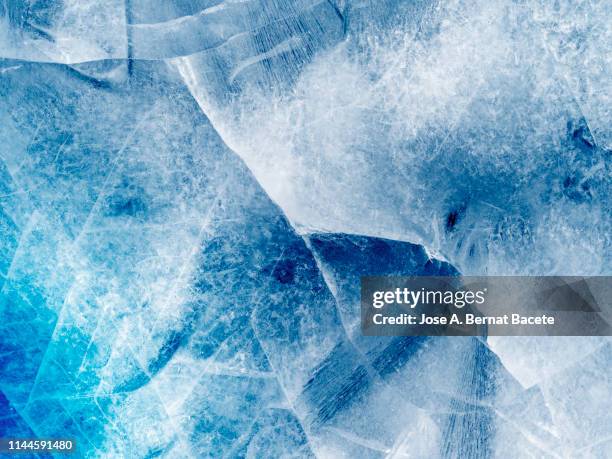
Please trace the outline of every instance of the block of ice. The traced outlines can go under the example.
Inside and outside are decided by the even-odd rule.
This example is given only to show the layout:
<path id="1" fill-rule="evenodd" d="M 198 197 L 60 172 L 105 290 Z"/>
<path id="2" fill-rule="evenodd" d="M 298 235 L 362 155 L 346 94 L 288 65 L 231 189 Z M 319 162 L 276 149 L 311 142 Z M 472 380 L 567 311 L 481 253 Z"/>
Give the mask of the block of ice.
<path id="1" fill-rule="evenodd" d="M 364 275 L 551 274 L 610 274 L 612 220 L 610 176 L 610 2 L 465 1 L 151 0 L 91 2 L 5 1 L 0 10 L 0 437 L 73 437 L 82 457 L 539 457 L 606 456 L 610 436 L 610 339 L 431 338 L 423 337 L 365 338 L 359 331 L 359 278 Z"/>

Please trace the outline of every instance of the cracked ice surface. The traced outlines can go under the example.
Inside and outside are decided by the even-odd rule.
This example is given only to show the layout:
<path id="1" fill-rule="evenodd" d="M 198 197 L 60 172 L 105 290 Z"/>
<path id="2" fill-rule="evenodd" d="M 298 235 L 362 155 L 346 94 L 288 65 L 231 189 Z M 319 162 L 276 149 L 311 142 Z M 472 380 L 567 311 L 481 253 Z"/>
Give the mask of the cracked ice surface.
<path id="1" fill-rule="evenodd" d="M 244 0 L 135 0 L 127 1 L 7 1 L 0 10 L 0 437 L 73 437 L 83 457 L 607 457 L 611 435 L 612 348 L 608 338 L 364 338 L 358 330 L 359 276 L 370 274 L 610 274 L 611 33 L 608 1 L 559 2 Z"/>
<path id="2" fill-rule="evenodd" d="M 302 232 L 323 231 L 355 233 L 418 242 L 446 258 L 465 273 L 601 273 L 610 257 L 609 143 L 610 115 L 610 33 L 597 2 L 554 9 L 534 3 L 529 9 L 510 1 L 490 2 L 467 1 L 430 5 L 424 2 L 389 2 L 389 12 L 363 2 L 347 5 L 348 36 L 339 45 L 320 51 L 290 89 L 271 94 L 265 86 L 209 78 L 220 56 L 205 52 L 176 60 L 177 68 L 226 143 L 241 155 L 265 189 Z M 261 81 L 276 73 L 273 64 L 252 71 Z M 226 95 L 233 88 L 235 97 Z"/>
<path id="3" fill-rule="evenodd" d="M 129 0 L 110 0 L 102 2 L 87 0 L 40 1 L 36 0 L 13 1 L 4 1 L 0 7 L 0 57 L 33 61 L 71 63 L 117 58 L 125 58 L 127 54 L 126 15 L 126 4 Z"/>

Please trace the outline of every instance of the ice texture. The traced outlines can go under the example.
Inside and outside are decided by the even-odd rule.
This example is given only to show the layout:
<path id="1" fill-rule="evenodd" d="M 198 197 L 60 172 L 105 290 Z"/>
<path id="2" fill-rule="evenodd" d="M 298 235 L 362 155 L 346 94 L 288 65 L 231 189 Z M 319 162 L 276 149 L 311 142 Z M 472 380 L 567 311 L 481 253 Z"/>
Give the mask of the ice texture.
<path id="1" fill-rule="evenodd" d="M 127 7 L 131 0 L 106 0 L 102 3 L 91 0 L 6 0 L 0 6 L 0 57 L 4 58 L 43 62 L 55 62 L 67 64 L 127 57 L 128 37 L 127 33 L 128 15 Z"/>
<path id="2" fill-rule="evenodd" d="M 176 65 L 192 92 L 227 144 L 243 158 L 262 185 L 301 232 L 326 231 L 369 235 L 420 243 L 454 264 L 461 272 L 494 274 L 601 273 L 610 257 L 611 209 L 609 189 L 609 102 L 611 63 L 609 28 L 598 24 L 602 17 L 597 5 L 568 3 L 562 20 L 557 8 L 521 2 L 450 2 L 431 5 L 409 2 L 393 3 L 391 14 L 372 2 L 349 3 L 345 19 L 348 37 L 337 45 L 320 51 L 289 90 L 278 89 L 271 94 L 266 85 L 250 84 L 233 97 L 228 97 L 228 82 L 222 87 L 209 77 L 216 63 L 208 53 L 179 58 Z M 563 33 L 573 35 L 570 25 L 588 36 L 572 46 L 582 46 L 580 57 L 593 62 L 591 66 L 576 63 L 568 77 L 569 49 L 561 62 L 555 47 L 569 48 Z M 274 72 L 274 66 L 253 70 L 261 81 Z M 576 8 L 583 13 L 573 22 Z M 583 107 L 597 106 L 592 113 Z"/>
<path id="3" fill-rule="evenodd" d="M 608 457 L 612 439 L 612 344 L 608 338 L 363 337 L 359 329 L 359 278 L 364 275 L 611 274 L 612 37 L 609 0 L 587 1 L 202 0 L 10 1 L 0 3 L 0 438 L 65 437 L 76 439 L 79 457 L 258 458 Z"/>

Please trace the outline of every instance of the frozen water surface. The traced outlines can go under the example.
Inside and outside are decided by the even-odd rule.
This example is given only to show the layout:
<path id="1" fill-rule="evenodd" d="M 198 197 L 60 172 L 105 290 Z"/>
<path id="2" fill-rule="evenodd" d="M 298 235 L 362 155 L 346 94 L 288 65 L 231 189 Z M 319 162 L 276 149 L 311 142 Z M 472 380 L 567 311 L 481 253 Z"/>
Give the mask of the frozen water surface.
<path id="1" fill-rule="evenodd" d="M 82 457 L 375 457 L 609 457 L 612 430 L 612 345 L 608 338 L 363 338 L 358 327 L 360 275 L 552 274 L 611 274 L 612 32 L 610 26 L 611 1 L 406 1 L 231 0 L 7 1 L 0 8 L 0 437 L 74 437 Z"/>

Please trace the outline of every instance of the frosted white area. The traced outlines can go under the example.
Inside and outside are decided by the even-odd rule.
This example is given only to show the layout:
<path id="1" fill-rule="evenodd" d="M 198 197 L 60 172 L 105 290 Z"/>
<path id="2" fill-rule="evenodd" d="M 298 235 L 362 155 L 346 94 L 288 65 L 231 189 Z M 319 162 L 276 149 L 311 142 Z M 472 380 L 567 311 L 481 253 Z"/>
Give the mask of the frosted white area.
<path id="1" fill-rule="evenodd" d="M 263 186 L 301 232 L 326 231 L 381 236 L 420 243 L 457 266 L 463 273 L 498 274 L 602 274 L 610 257 L 611 219 L 606 145 L 610 62 L 599 46 L 609 46 L 599 4 L 563 2 L 561 10 L 506 1 L 487 2 L 465 1 L 440 4 L 422 13 L 380 26 L 372 18 L 349 31 L 347 40 L 317 55 L 291 90 L 270 93 L 263 85 L 244 85 L 236 96 L 228 98 L 218 78 L 211 79 L 212 61 L 205 52 L 174 61 L 189 88 L 226 142 L 245 160 Z M 579 62 L 570 54 L 559 57 L 554 48 L 566 44 L 562 35 L 550 33 L 550 28 L 560 22 L 558 29 L 573 36 L 566 21 L 586 35 Z M 580 151 L 586 141 L 574 135 L 582 123 L 593 136 L 593 152 Z M 448 214 L 458 213 L 454 230 L 447 231 Z M 582 81 L 580 91 L 565 73 L 571 70 L 572 79 Z M 577 193 L 564 189 L 567 177 Z M 572 15 L 581 13 L 579 22 Z"/>
<path id="2" fill-rule="evenodd" d="M 0 6 L 0 57 L 4 58 L 43 62 L 53 62 L 69 64 L 90 61 L 127 57 L 126 8 L 126 0 L 105 0 L 101 2 L 93 0 L 63 0 L 59 2 L 39 2 L 32 0 L 24 1 L 9 1 Z"/>

